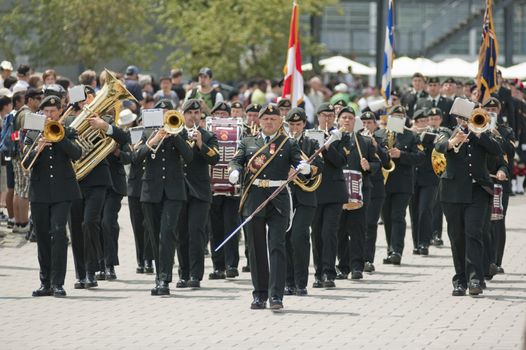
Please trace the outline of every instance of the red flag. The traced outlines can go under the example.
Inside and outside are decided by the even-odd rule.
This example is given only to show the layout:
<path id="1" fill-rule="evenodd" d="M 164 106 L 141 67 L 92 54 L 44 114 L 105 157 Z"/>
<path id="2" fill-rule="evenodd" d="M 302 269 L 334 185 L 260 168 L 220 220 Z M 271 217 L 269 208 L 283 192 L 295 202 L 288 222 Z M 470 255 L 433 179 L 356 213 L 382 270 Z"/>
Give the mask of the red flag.
<path id="1" fill-rule="evenodd" d="M 298 5 L 295 1 L 293 4 L 288 48 L 287 59 L 284 69 L 284 81 L 282 93 L 282 98 L 290 98 L 293 107 L 295 107 L 302 103 L 304 95 L 303 86 L 301 50 L 298 25 L 299 13 Z"/>

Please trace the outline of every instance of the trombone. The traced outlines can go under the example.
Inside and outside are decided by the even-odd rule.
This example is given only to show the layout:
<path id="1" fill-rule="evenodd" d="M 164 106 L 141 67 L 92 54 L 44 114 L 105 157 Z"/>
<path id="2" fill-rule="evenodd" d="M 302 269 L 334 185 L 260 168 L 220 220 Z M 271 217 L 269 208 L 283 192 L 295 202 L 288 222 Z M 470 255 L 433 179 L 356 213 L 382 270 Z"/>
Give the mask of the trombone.
<path id="1" fill-rule="evenodd" d="M 183 115 L 179 112 L 174 110 L 170 110 L 164 113 L 163 120 L 163 124 L 162 128 L 167 134 L 172 135 L 176 135 L 180 133 L 184 128 L 184 119 Z M 151 147 L 148 143 L 157 133 L 161 128 L 152 133 L 146 142 L 146 146 L 152 151 L 152 159 L 155 159 L 155 155 L 160 148 L 163 142 L 167 135 L 164 135 L 160 141 L 155 147 Z"/>
<path id="2" fill-rule="evenodd" d="M 45 146 L 39 146 L 36 153 L 33 158 L 29 165 L 25 168 L 24 164 L 28 159 L 31 153 L 35 148 L 42 137 L 46 140 L 50 142 L 55 143 L 60 142 L 64 138 L 65 132 L 64 128 L 61 123 L 62 117 L 59 121 L 49 120 L 45 122 L 44 128 L 38 135 L 33 142 L 26 151 L 26 155 L 24 157 L 21 162 L 21 167 L 26 173 L 30 171 L 39 155 L 43 150 Z"/>
<path id="3" fill-rule="evenodd" d="M 470 118 L 460 117 L 467 121 L 468 131 L 468 138 L 471 132 L 479 134 L 484 132 L 490 129 L 491 125 L 491 118 L 488 112 L 482 108 L 475 108 L 471 113 Z M 458 153 L 463 144 L 463 143 L 453 146 L 454 152 Z M 450 138 L 450 140 L 461 130 L 459 125 L 455 130 Z"/>

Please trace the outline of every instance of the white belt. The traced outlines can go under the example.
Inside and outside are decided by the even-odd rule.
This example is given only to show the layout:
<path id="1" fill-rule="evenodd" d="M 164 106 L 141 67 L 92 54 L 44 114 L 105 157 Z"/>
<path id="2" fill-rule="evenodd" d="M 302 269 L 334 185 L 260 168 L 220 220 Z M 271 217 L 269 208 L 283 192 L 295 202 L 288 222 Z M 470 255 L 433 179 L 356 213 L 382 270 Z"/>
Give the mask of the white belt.
<path id="1" fill-rule="evenodd" d="M 256 179 L 253 183 L 253 185 L 263 188 L 274 187 L 279 187 L 287 182 L 284 180 L 274 180 L 260 179 Z"/>

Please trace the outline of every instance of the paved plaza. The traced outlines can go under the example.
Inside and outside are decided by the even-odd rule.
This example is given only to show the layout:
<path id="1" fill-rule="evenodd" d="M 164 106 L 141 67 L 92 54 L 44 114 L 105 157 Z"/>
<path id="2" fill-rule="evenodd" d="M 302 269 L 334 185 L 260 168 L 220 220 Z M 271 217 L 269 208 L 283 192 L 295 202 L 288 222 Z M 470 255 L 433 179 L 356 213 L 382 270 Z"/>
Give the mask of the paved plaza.
<path id="1" fill-rule="evenodd" d="M 508 215 L 508 240 L 503 266 L 506 273 L 488 282 L 488 288 L 480 298 L 451 296 L 453 267 L 448 239 L 444 248 L 431 248 L 429 257 L 411 256 L 410 230 L 406 235 L 406 247 L 401 266 L 381 265 L 385 250 L 384 227 L 379 228 L 378 250 L 375 274 L 366 274 L 363 281 L 336 281 L 337 288 L 330 290 L 310 288 L 314 278 L 310 275 L 309 296 L 304 297 L 284 297 L 284 312 L 274 314 L 269 310 L 250 311 L 251 293 L 250 274 L 242 273 L 238 279 L 210 281 L 206 278 L 211 270 L 211 259 L 206 257 L 205 279 L 200 290 L 177 289 L 172 285 L 172 295 L 167 297 L 151 297 L 154 276 L 135 274 L 135 251 L 127 205 L 123 205 L 120 218 L 121 228 L 119 252 L 121 263 L 116 269 L 117 281 L 99 281 L 99 288 L 88 290 L 73 290 L 74 276 L 73 262 L 70 248 L 65 288 L 68 294 L 66 300 L 51 297 L 31 298 L 31 292 L 39 286 L 36 243 L 27 243 L 21 235 L 9 234 L 0 240 L 0 349 L 4 349 L 278 349 L 522 349 L 526 316 L 526 196 L 511 197 Z"/>

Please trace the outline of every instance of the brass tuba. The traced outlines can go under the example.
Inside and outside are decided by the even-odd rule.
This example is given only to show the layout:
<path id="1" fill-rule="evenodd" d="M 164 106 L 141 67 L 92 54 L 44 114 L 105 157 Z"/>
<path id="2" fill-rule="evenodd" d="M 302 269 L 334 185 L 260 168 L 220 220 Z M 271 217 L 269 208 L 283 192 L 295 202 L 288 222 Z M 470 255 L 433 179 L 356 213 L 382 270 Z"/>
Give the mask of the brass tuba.
<path id="1" fill-rule="evenodd" d="M 389 167 L 387 168 L 382 167 L 382 172 L 384 179 L 384 184 L 386 184 L 388 177 L 391 172 L 395 170 L 395 164 L 393 160 L 391 159 L 389 163 Z M 387 131 L 387 148 L 389 149 L 394 148 L 396 135 L 394 131 L 388 130 Z"/>
<path id="2" fill-rule="evenodd" d="M 105 84 L 90 104 L 84 107 L 80 114 L 77 116 L 69 126 L 75 129 L 78 134 L 77 144 L 82 148 L 82 155 L 80 159 L 74 162 L 74 168 L 77 180 L 81 180 L 112 152 L 116 145 L 115 141 L 106 135 L 104 131 L 97 129 L 91 128 L 88 118 L 98 117 L 117 107 L 120 100 L 127 99 L 136 101 L 132 94 L 126 89 L 125 85 L 107 70 L 105 70 L 107 77 Z"/>

